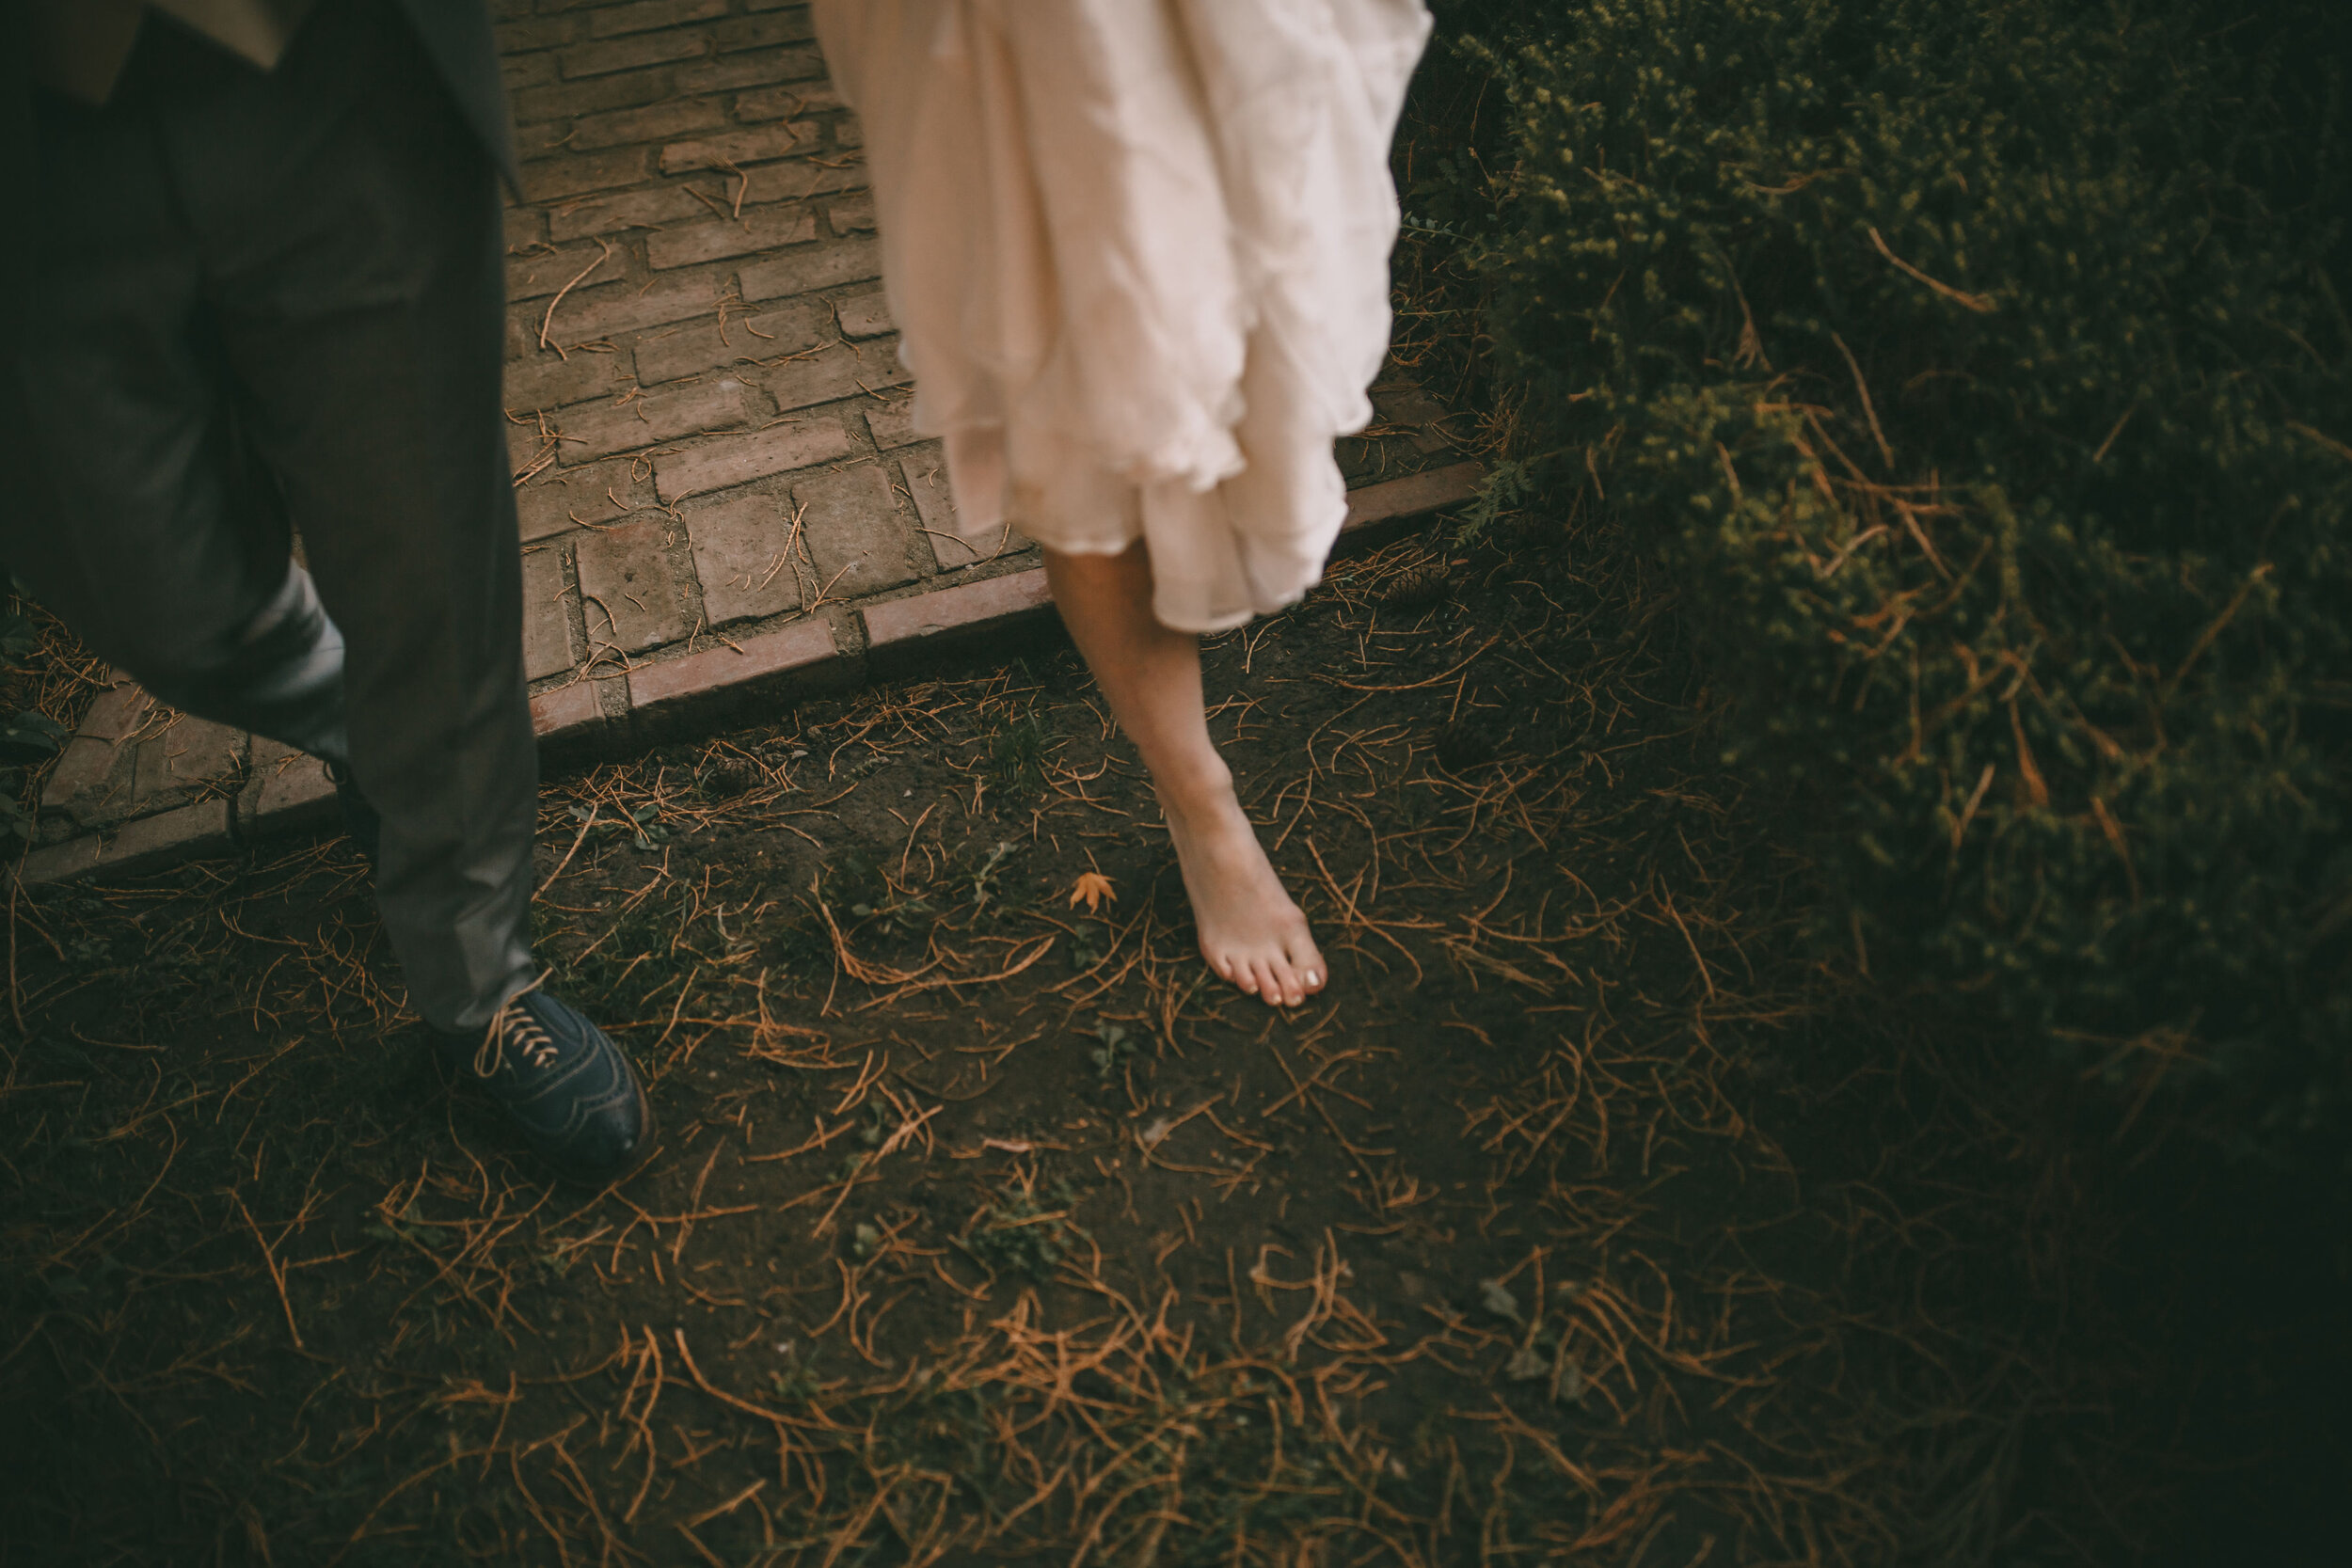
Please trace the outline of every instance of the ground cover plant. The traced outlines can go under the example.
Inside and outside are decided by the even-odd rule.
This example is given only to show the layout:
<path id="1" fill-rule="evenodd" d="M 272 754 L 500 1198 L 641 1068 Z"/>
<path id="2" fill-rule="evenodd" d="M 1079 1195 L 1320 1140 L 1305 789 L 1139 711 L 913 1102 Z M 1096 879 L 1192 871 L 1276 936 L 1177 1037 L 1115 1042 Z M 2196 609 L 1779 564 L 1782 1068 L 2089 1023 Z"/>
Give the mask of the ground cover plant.
<path id="1" fill-rule="evenodd" d="M 359 862 L 337 841 L 119 885 L 24 890 L 15 899 L 0 1148 L 0 1561 L 18 1563 L 2077 1563 L 2147 1559 L 2232 1489 L 2215 1456 L 2258 1455 L 2265 1478 L 2342 1463 L 2280 1417 L 2272 1335 L 2316 1327 L 2295 1312 L 2185 1314 L 2216 1253 L 2181 1250 L 2195 1207 L 2151 1227 L 2118 1198 L 2104 1143 L 1994 1069 L 1974 1038 L 1885 1008 L 1867 982 L 1814 964 L 1799 941 L 1804 878 L 1709 739 L 1662 578 L 1602 531 L 1454 546 L 1450 523 L 1341 566 L 1329 591 L 1210 649 L 1217 728 L 1335 966 L 1329 995 L 1282 1017 L 1206 979 L 1137 769 L 1068 652 L 805 707 L 772 723 L 550 782 L 542 816 L 542 942 L 558 984 L 617 1025 L 652 1085 L 662 1146 L 643 1173 L 601 1195 L 550 1188 L 510 1160 L 486 1111 L 440 1092 L 387 969 Z M 2301 1259 L 2253 1224 L 2235 1277 L 2265 1298 Z"/>
<path id="2" fill-rule="evenodd" d="M 2310 55 L 2326 9 L 2286 8 L 2271 48 L 2239 47 L 2244 8 L 2042 0 L 1581 0 L 1486 11 L 1488 182 L 1500 208 L 1470 222 L 1524 424 L 1494 504 L 1527 488 L 1637 516 L 1715 652 L 1708 677 L 1728 746 L 1817 813 L 1825 879 L 1812 920 L 1817 951 L 1884 977 L 1976 996 L 2015 1025 L 2026 1055 L 2106 1075 L 2131 1107 L 2197 1105 L 2205 1126 L 2243 1150 L 2341 1162 L 2352 1097 L 2352 871 L 2344 747 L 2352 627 L 2352 330 L 2339 294 L 2344 181 L 2340 82 Z"/>

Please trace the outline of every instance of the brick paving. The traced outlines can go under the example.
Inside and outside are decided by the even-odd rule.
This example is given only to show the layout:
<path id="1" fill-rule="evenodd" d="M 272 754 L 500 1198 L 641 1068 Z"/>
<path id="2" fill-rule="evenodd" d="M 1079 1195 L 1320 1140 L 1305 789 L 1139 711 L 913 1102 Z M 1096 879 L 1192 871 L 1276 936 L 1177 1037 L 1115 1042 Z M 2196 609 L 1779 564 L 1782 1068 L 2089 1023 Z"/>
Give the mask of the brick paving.
<path id="1" fill-rule="evenodd" d="M 601 756 L 973 651 L 1049 605 L 1035 548 L 1014 532 L 985 556 L 957 541 L 937 443 L 916 439 L 885 300 L 857 124 L 830 88 L 804 5 L 773 0 L 492 0 L 523 162 L 523 198 L 506 213 L 509 299 L 505 386 L 523 552 L 526 665 L 541 742 L 555 762 Z M 28 880 L 137 868 L 335 819 L 332 794 L 314 761 L 160 706 L 124 679 L 101 696 L 47 781 Z M 1343 444 L 1357 524 L 1397 518 L 1460 501 L 1476 469 L 1454 460 L 1438 426 L 1445 409 L 1398 374 L 1375 388 L 1376 434 Z"/>

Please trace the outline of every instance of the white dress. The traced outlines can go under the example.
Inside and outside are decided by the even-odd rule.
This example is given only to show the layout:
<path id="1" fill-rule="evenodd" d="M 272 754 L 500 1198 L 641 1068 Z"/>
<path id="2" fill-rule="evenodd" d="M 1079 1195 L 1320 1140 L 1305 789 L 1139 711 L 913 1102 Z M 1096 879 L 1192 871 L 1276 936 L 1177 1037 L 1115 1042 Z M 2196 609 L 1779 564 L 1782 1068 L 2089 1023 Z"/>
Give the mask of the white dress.
<path id="1" fill-rule="evenodd" d="M 816 26 L 839 93 L 860 114 L 877 203 L 887 295 L 915 387 L 914 429 L 944 439 L 960 532 L 986 554 L 1009 524 L 1053 549 L 1114 554 L 1145 538 L 1155 578 L 1156 617 L 1174 630 L 1221 630 L 1295 601 L 1317 578 L 1346 511 L 1332 439 L 1362 428 L 1390 331 L 1388 262 L 1399 218 L 1387 158 L 1407 80 L 1431 25 L 1421 0 L 817 0 Z"/>

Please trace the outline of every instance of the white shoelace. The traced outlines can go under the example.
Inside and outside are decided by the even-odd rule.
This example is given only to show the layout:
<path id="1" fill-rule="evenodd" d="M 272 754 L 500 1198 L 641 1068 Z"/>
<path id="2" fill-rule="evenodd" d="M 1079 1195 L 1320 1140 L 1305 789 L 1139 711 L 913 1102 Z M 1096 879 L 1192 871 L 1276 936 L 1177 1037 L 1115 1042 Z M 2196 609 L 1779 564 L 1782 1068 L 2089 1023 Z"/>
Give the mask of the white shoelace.
<path id="1" fill-rule="evenodd" d="M 545 1069 L 558 1056 L 558 1046 L 543 1025 L 522 1006 L 523 998 L 540 988 L 548 976 L 546 972 L 513 996 L 491 1017 L 472 1066 L 476 1077 L 487 1078 L 496 1073 L 502 1062 L 507 1042 L 511 1039 L 531 1068 Z"/>

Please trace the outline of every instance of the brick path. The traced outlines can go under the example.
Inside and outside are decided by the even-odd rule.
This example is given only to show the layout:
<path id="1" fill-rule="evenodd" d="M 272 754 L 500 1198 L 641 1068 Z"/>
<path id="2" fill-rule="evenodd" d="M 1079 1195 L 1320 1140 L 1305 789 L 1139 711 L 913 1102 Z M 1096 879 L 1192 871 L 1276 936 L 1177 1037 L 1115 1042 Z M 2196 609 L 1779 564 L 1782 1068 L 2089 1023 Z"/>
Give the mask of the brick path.
<path id="1" fill-rule="evenodd" d="M 830 89 L 804 5 L 768 0 L 492 0 L 523 160 L 524 199 L 509 208 L 506 396 L 524 556 L 526 660 L 535 721 L 554 762 L 610 753 L 911 668 L 1041 613 L 1048 602 L 1035 551 L 1016 536 L 983 559 L 949 536 L 950 506 L 936 444 L 912 437 L 907 386 L 882 293 L 858 125 Z M 143 867 L 332 819 L 332 797 L 315 764 L 264 741 L 163 709 L 126 679 L 103 695 L 48 779 L 28 880 Z M 1451 460 L 1433 400 L 1395 375 L 1375 390 L 1383 423 L 1343 447 L 1357 524 L 1414 515 L 1464 499 L 1474 468 Z"/>

